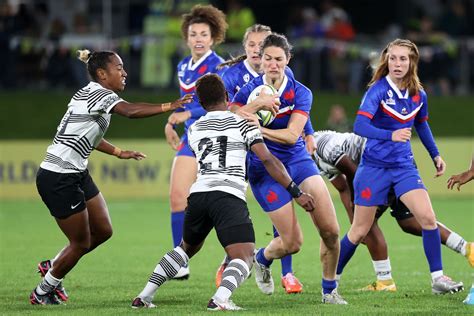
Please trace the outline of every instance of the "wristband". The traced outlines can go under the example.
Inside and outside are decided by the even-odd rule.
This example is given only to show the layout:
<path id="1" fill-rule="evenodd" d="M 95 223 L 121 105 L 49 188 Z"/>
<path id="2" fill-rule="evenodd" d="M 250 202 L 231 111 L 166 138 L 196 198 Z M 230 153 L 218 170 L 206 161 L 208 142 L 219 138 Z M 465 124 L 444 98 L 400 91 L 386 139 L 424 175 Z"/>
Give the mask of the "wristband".
<path id="1" fill-rule="evenodd" d="M 117 156 L 115 157 L 120 157 L 120 156 L 122 152 L 122 150 L 118 147 L 114 147 L 114 149 L 112 155 Z"/>
<path id="2" fill-rule="evenodd" d="M 293 198 L 297 198 L 301 196 L 303 193 L 298 186 L 293 182 L 295 181 L 291 181 L 287 188 L 286 189 L 290 194 Z"/>
<path id="3" fill-rule="evenodd" d="M 161 108 L 163 112 L 169 111 L 171 108 L 171 103 L 169 102 L 167 103 L 165 103 L 161 104 Z"/>

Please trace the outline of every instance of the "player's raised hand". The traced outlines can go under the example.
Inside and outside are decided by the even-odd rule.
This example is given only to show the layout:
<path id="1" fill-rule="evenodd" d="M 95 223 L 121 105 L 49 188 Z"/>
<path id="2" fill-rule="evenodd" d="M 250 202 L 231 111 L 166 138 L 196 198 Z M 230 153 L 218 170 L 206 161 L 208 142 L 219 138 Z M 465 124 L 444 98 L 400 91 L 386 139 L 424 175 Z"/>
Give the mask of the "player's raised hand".
<path id="1" fill-rule="evenodd" d="M 178 108 L 183 108 L 185 103 L 186 104 L 191 103 L 193 99 L 193 94 L 187 94 L 181 98 L 174 101 L 170 103 L 170 110 L 174 110 Z"/>
<path id="2" fill-rule="evenodd" d="M 313 198 L 310 194 L 303 192 L 302 195 L 297 198 L 295 198 L 296 202 L 308 212 L 312 212 L 315 208 L 315 203 Z"/>
<path id="3" fill-rule="evenodd" d="M 436 170 L 435 178 L 440 176 L 443 175 L 446 169 L 446 164 L 442 158 L 440 157 L 442 156 L 436 156 L 433 160 Z"/>
<path id="4" fill-rule="evenodd" d="M 411 136 L 411 128 L 401 128 L 403 129 L 399 129 L 392 132 L 392 141 L 397 142 L 406 142 L 410 140 Z"/>
<path id="5" fill-rule="evenodd" d="M 141 160 L 146 158 L 146 156 L 144 153 L 136 151 L 124 150 L 123 150 L 118 157 L 118 158 L 123 159 L 130 159 Z"/>

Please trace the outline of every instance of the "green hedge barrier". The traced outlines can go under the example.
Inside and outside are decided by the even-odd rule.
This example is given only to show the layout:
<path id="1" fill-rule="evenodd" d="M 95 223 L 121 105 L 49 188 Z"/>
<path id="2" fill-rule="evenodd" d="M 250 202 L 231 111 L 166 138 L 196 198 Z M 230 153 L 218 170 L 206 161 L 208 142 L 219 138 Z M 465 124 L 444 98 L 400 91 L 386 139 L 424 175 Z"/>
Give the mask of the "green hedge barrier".
<path id="1" fill-rule="evenodd" d="M 66 110 L 66 106 L 74 92 L 54 92 L 22 91 L 8 92 L 2 91 L 0 95 L 0 139 L 52 139 L 61 118 Z M 465 136 L 472 137 L 474 133 L 473 119 L 474 115 L 474 97 L 470 96 L 460 97 L 429 97 L 429 109 L 430 123 L 435 136 Z M 115 115 L 107 134 L 108 138 L 164 138 L 163 128 L 168 115 L 163 115 L 139 120 L 129 119 Z M 314 92 L 314 103 L 311 113 L 311 117 L 315 130 L 324 129 L 330 106 L 337 103 L 342 105 L 346 108 L 349 118 L 353 120 L 362 95 L 342 95 Z M 164 102 L 175 99 L 178 93 L 166 92 L 134 91 L 121 94 L 123 98 L 129 101 Z"/>

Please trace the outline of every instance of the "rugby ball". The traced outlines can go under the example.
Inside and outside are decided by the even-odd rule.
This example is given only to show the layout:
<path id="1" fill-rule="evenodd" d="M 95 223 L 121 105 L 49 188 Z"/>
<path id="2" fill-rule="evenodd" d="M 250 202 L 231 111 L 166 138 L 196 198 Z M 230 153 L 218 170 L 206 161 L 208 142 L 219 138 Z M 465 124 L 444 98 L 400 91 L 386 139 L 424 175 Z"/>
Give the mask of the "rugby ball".
<path id="1" fill-rule="evenodd" d="M 276 94 L 277 92 L 275 88 L 270 85 L 266 84 L 257 87 L 252 91 L 248 98 L 247 103 L 247 104 L 253 101 L 260 95 L 261 91 L 265 91 L 265 93 L 270 94 Z M 266 110 L 259 110 L 256 114 L 262 126 L 267 126 L 271 124 L 275 118 L 270 111 Z"/>

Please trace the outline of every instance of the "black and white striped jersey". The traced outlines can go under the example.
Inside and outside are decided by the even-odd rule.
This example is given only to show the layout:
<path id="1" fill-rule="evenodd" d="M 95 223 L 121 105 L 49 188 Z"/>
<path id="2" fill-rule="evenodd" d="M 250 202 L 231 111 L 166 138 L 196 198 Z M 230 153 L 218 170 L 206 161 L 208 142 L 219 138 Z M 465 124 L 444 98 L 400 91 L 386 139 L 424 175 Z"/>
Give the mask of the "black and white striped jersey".
<path id="1" fill-rule="evenodd" d="M 341 173 L 339 171 L 335 166 L 345 154 L 358 165 L 365 147 L 366 139 L 353 133 L 340 133 L 333 131 L 318 131 L 314 133 L 316 150 L 313 156 L 317 165 L 320 170 L 322 175 L 326 177 L 330 180 L 332 180 Z"/>
<path id="2" fill-rule="evenodd" d="M 235 114 L 228 111 L 211 111 L 191 125 L 188 131 L 188 137 L 189 145 L 196 155 L 198 166 L 198 173 L 196 182 L 192 185 L 190 192 L 224 191 L 245 200 L 245 194 L 247 189 L 246 174 L 246 159 L 247 153 L 251 146 L 258 142 L 263 142 L 263 137 L 258 127 L 250 125 L 247 120 Z"/>
<path id="3" fill-rule="evenodd" d="M 84 171 L 87 167 L 88 162 L 88 158 L 93 149 L 99 144 L 109 126 L 111 115 L 110 111 L 118 102 L 123 101 L 118 95 L 111 90 L 105 88 L 96 82 L 90 82 L 89 84 L 76 92 L 68 104 L 68 108 L 59 125 L 52 144 L 47 149 L 46 157 L 41 164 L 41 168 L 60 173 L 72 173 Z"/>

